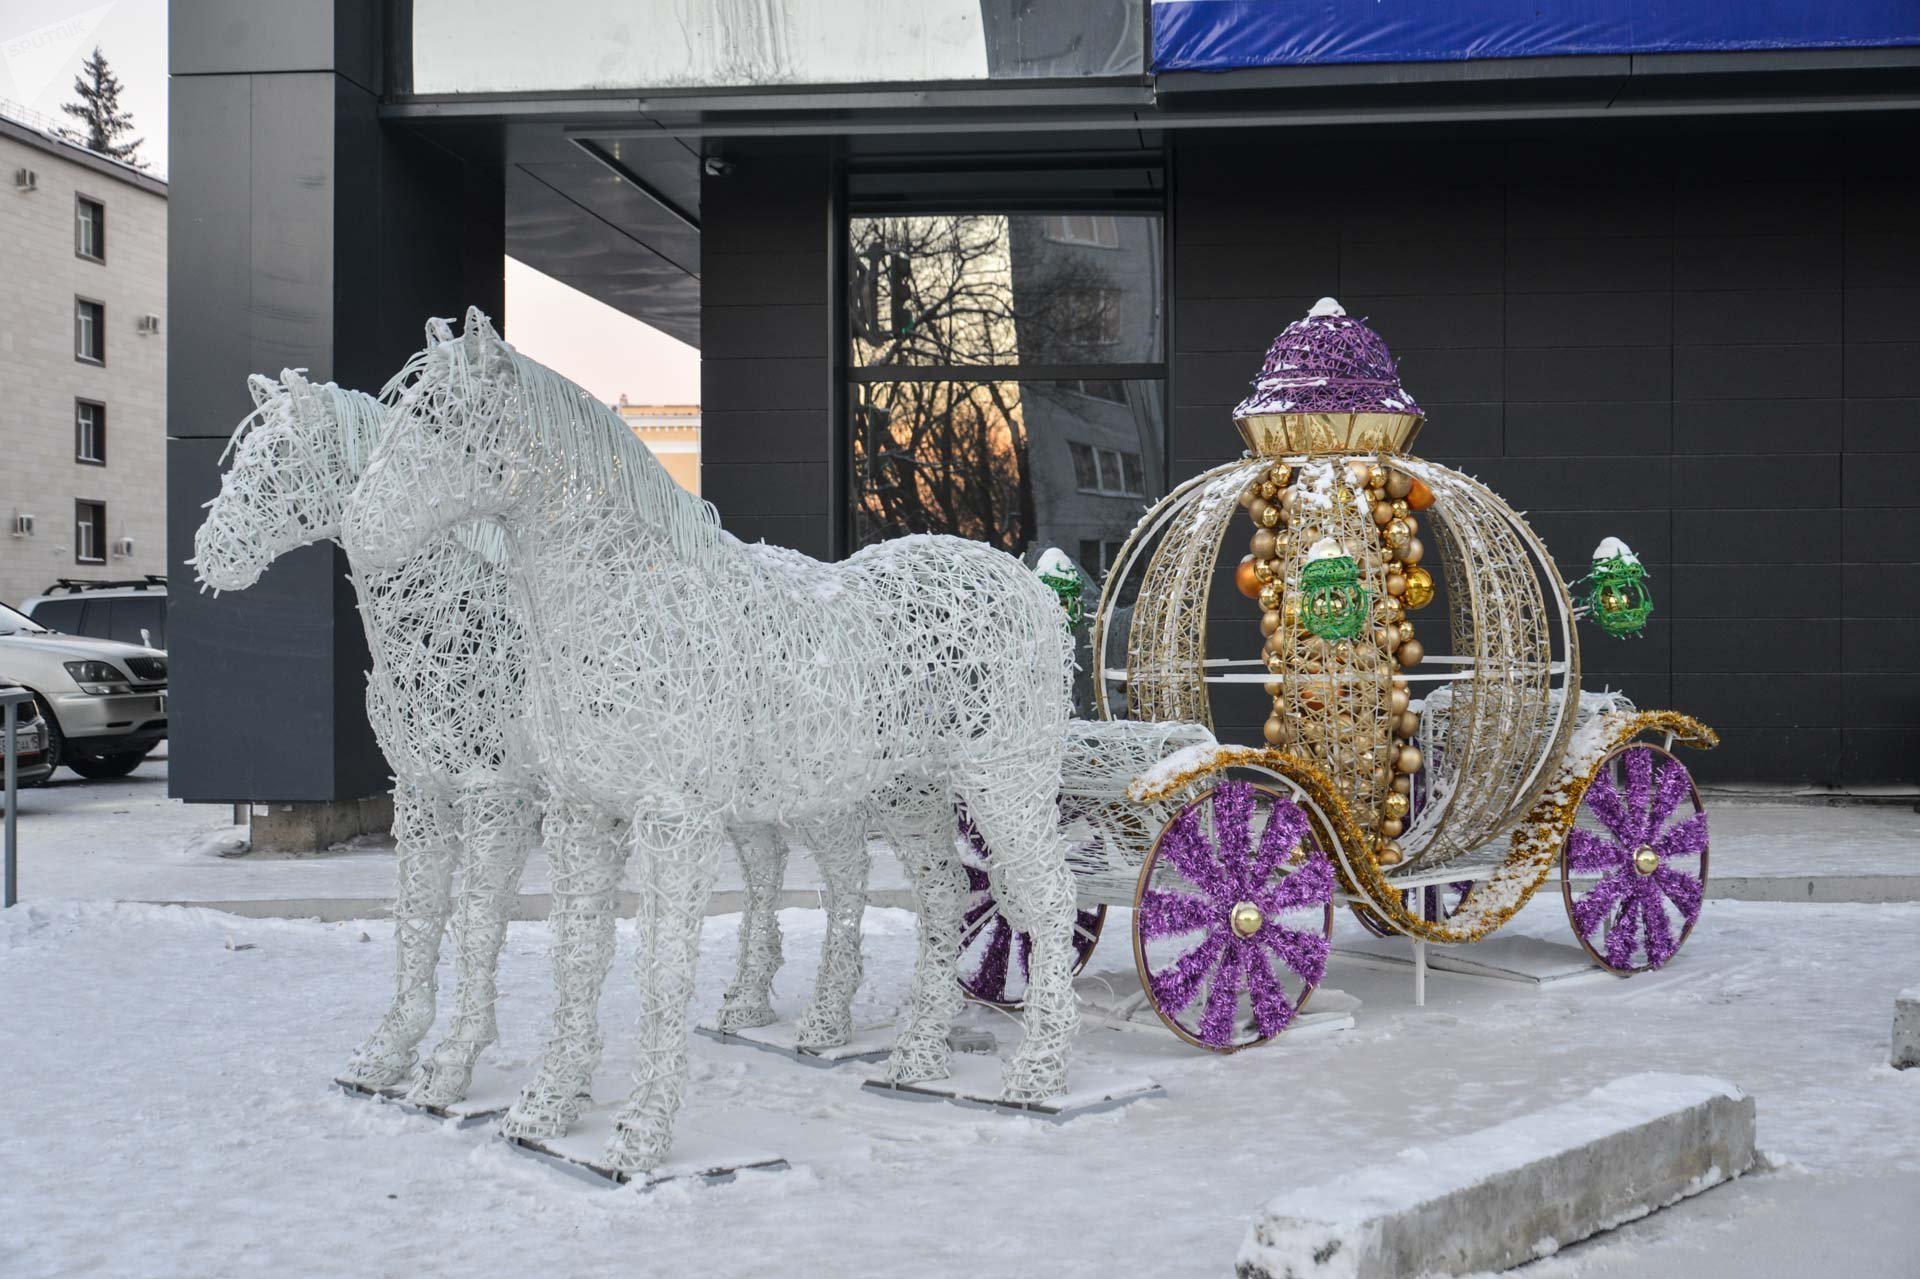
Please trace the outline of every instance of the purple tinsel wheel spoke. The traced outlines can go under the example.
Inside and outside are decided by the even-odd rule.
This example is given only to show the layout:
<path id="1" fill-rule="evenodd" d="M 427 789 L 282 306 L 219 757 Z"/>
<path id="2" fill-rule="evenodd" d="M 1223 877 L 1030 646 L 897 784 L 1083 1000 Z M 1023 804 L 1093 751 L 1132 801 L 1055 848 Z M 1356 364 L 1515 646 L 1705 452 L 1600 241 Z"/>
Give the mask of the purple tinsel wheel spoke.
<path id="1" fill-rule="evenodd" d="M 1215 855 L 1227 880 L 1237 888 L 1246 871 L 1251 843 L 1250 821 L 1254 808 L 1254 789 L 1249 783 L 1229 781 L 1222 784 L 1214 790 L 1211 805 L 1215 837 Z"/>
<path id="2" fill-rule="evenodd" d="M 1275 919 L 1289 912 L 1311 906 L 1322 906 L 1331 900 L 1335 878 L 1331 863 L 1324 855 L 1317 854 L 1281 881 L 1267 884 L 1249 897 L 1268 919 Z"/>
<path id="3" fill-rule="evenodd" d="M 1135 927 L 1142 938 L 1152 940 L 1217 926 L 1221 920 L 1221 908 L 1208 898 L 1186 893 L 1150 890 L 1142 894 Z"/>
<path id="4" fill-rule="evenodd" d="M 1659 832 L 1684 798 L 1690 794 L 1692 789 L 1690 775 L 1678 759 L 1669 759 L 1659 772 L 1649 815 L 1648 831 L 1650 835 Z"/>
<path id="5" fill-rule="evenodd" d="M 1203 1042 L 1216 1047 L 1229 1045 L 1233 1040 L 1239 995 L 1247 976 L 1247 959 L 1252 958 L 1251 949 L 1236 939 L 1230 941 L 1214 977 L 1199 1025 L 1199 1037 Z"/>
<path id="6" fill-rule="evenodd" d="M 1151 991 L 1159 1007 L 1170 1014 L 1180 1012 L 1190 1005 L 1229 942 L 1231 934 L 1223 927 L 1209 933 L 1206 940 L 1164 968 L 1150 973 Z"/>
<path id="7" fill-rule="evenodd" d="M 1622 870 L 1609 875 L 1595 883 L 1584 896 L 1575 901 L 1571 909 L 1572 919 L 1577 935 L 1584 939 L 1592 935 L 1615 905 L 1628 896 L 1635 873 L 1630 870 Z"/>
<path id="8" fill-rule="evenodd" d="M 991 896 L 983 892 L 978 892 L 975 900 L 968 908 L 963 917 L 963 935 L 972 929 L 973 925 L 997 909 L 997 904 Z"/>
<path id="9" fill-rule="evenodd" d="M 1258 953 L 1250 953 L 1246 963 L 1247 986 L 1255 1029 L 1261 1037 L 1268 1038 L 1278 1034 L 1291 1022 L 1295 1009 L 1265 956 Z"/>
<path id="10" fill-rule="evenodd" d="M 1660 899 L 1660 893 L 1651 879 L 1643 882 L 1642 891 L 1638 897 L 1646 932 L 1646 949 L 1649 968 L 1658 969 L 1669 960 L 1678 948 L 1664 904 Z"/>
<path id="11" fill-rule="evenodd" d="M 1233 896 L 1233 890 L 1214 858 L 1212 849 L 1202 825 L 1199 807 L 1196 803 L 1184 808 L 1160 839 L 1159 853 L 1182 875 L 1196 887 L 1219 901 Z"/>
<path id="12" fill-rule="evenodd" d="M 1303 980 L 1309 986 L 1317 986 L 1324 977 L 1330 946 L 1329 939 L 1320 934 L 1286 928 L 1270 923 L 1254 936 L 1256 940 Z"/>
<path id="13" fill-rule="evenodd" d="M 1695 856 L 1705 850 L 1708 844 L 1707 814 L 1702 811 L 1671 827 L 1655 841 L 1654 847 L 1663 859 L 1684 856 Z"/>
<path id="14" fill-rule="evenodd" d="M 988 940 L 976 969 L 975 988 L 987 998 L 996 1000 L 1004 997 L 1007 981 L 1009 955 L 1013 932 L 1010 924 L 1004 918 L 996 918 L 988 927 Z"/>
<path id="15" fill-rule="evenodd" d="M 1591 785 L 1586 790 L 1582 803 L 1619 842 L 1628 842 L 1631 824 L 1614 781 L 1611 768 L 1603 766 L 1596 774 Z"/>
<path id="16" fill-rule="evenodd" d="M 1632 857 L 1617 844 L 1585 829 L 1575 828 L 1569 832 L 1566 847 L 1568 864 L 1575 872 L 1594 873 L 1625 869 Z"/>
<path id="17" fill-rule="evenodd" d="M 1028 933 L 1014 933 L 1014 946 L 1019 968 L 1023 979 L 1023 985 L 1030 980 L 1030 957 L 1032 938 Z"/>
<path id="18" fill-rule="evenodd" d="M 1623 834 L 1623 842 L 1636 845 L 1646 840 L 1650 833 L 1647 823 L 1651 800 L 1653 751 L 1643 746 L 1627 749 L 1621 757 L 1627 780 L 1625 803 L 1626 814 L 1632 828 Z"/>
<path id="19" fill-rule="evenodd" d="M 1607 963 L 1618 970 L 1631 968 L 1632 956 L 1641 931 L 1641 919 L 1645 905 L 1644 898 L 1633 888 L 1629 888 L 1618 915 L 1608 929 L 1605 948 Z"/>
<path id="20" fill-rule="evenodd" d="M 1701 882 L 1683 870 L 1677 868 L 1663 866 L 1655 871 L 1651 879 L 1680 912 L 1686 923 L 1691 926 L 1697 920 L 1704 897 L 1704 887 Z"/>
<path id="21" fill-rule="evenodd" d="M 1284 862 L 1294 849 L 1309 833 L 1309 822 L 1301 807 L 1289 800 L 1281 799 L 1272 804 L 1257 852 L 1250 867 L 1248 881 L 1252 886 L 1259 886 Z"/>

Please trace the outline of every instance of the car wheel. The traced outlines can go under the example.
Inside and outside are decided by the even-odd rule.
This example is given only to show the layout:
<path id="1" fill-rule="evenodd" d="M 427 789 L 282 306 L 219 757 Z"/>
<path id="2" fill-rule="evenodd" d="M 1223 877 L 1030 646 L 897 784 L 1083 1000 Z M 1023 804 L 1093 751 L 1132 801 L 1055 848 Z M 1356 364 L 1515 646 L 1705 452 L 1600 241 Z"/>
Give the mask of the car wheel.
<path id="1" fill-rule="evenodd" d="M 135 770 L 144 759 L 148 751 L 144 749 L 97 756 L 71 756 L 64 761 L 73 772 L 87 779 L 109 779 L 125 777 Z"/>
<path id="2" fill-rule="evenodd" d="M 45 755 L 48 765 L 46 772 L 35 780 L 22 780 L 19 784 L 22 789 L 44 786 L 63 761 L 65 753 L 64 737 L 51 712 L 51 708 L 44 698 L 36 697 L 36 703 L 39 708 L 41 716 L 47 727 L 48 740 Z M 5 743 L 0 743 L 2 749 Z"/>

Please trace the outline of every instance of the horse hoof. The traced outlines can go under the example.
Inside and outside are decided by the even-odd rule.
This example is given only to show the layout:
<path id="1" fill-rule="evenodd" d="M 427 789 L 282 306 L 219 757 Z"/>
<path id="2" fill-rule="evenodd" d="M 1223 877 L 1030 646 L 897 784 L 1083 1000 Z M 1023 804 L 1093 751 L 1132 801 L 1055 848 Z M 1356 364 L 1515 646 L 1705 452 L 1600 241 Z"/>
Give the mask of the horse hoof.
<path id="1" fill-rule="evenodd" d="M 1024 1063 L 1017 1060 L 1010 1062 L 1003 1073 L 1003 1094 L 1006 1100 L 1019 1103 L 1037 1103 L 1049 1101 L 1063 1094 L 1067 1087 L 1067 1071 L 1064 1063 Z"/>
<path id="2" fill-rule="evenodd" d="M 423 1064 L 420 1076 L 408 1093 L 406 1099 L 409 1103 L 425 1107 L 447 1107 L 465 1100 L 471 1087 L 472 1064 L 460 1065 L 431 1059 Z"/>
<path id="3" fill-rule="evenodd" d="M 604 1158 L 609 1166 L 627 1175 L 642 1174 L 657 1169 L 664 1162 L 671 1145 L 671 1131 L 661 1131 L 661 1125 L 641 1120 L 631 1125 L 623 1121 L 616 1121 L 613 1132 L 604 1150 Z"/>
<path id="4" fill-rule="evenodd" d="M 776 1019 L 776 1015 L 770 1003 L 751 1005 L 723 1006 L 717 1018 L 718 1028 L 723 1031 L 735 1031 L 771 1025 Z"/>
<path id="5" fill-rule="evenodd" d="M 934 1081 L 948 1078 L 951 1074 L 949 1049 L 943 1039 L 918 1050 L 902 1045 L 897 1045 L 888 1059 L 885 1072 L 886 1081 L 896 1084 L 908 1084 Z"/>
<path id="6" fill-rule="evenodd" d="M 853 1032 L 851 1014 L 814 1014 L 807 1012 L 800 1018 L 796 1032 L 796 1042 L 800 1048 L 816 1051 L 839 1047 L 851 1041 Z"/>
<path id="7" fill-rule="evenodd" d="M 567 1133 L 590 1102 L 587 1089 L 545 1084 L 537 1080 L 528 1086 L 500 1122 L 499 1131 L 508 1138 L 540 1140 L 555 1139 Z"/>
<path id="8" fill-rule="evenodd" d="M 391 1052 L 373 1053 L 364 1048 L 355 1053 L 338 1077 L 341 1081 L 374 1090 L 394 1087 L 404 1081 L 412 1070 L 414 1060 L 412 1055 Z"/>

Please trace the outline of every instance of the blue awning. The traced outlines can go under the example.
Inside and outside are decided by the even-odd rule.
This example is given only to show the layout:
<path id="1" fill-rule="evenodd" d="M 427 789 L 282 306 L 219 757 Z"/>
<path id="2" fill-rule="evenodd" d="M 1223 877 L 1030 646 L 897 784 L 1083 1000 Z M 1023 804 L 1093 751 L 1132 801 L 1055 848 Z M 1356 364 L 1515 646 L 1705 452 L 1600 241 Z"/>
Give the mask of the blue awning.
<path id="1" fill-rule="evenodd" d="M 1754 50 L 1793 50 L 1920 45 L 1920 0 L 1152 0 L 1153 67 L 1161 72 L 1352 63 L 1424 62 L 1548 56 Z"/>

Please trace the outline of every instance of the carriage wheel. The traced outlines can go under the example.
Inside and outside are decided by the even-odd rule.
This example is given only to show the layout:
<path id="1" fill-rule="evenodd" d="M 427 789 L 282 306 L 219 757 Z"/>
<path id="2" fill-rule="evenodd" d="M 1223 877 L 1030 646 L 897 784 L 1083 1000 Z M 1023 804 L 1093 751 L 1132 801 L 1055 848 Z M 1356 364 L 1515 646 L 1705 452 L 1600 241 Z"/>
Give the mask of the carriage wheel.
<path id="1" fill-rule="evenodd" d="M 1444 922 L 1457 914 L 1478 881 L 1463 880 L 1429 885 L 1402 891 L 1401 896 L 1403 908 L 1410 914 L 1415 914 L 1430 923 Z M 1357 921 L 1370 933 L 1377 937 L 1388 938 L 1401 936 L 1367 905 L 1352 902 L 1350 909 Z"/>
<path id="2" fill-rule="evenodd" d="M 1163 829 L 1143 865 L 1135 894 L 1134 949 L 1143 987 L 1162 1022 L 1187 1042 L 1216 1051 L 1232 1052 L 1270 1039 L 1284 1030 L 1324 976 L 1332 926 L 1335 873 L 1329 856 L 1330 824 L 1305 792 L 1296 797 L 1247 782 L 1229 779 L 1186 804 Z"/>
<path id="3" fill-rule="evenodd" d="M 1003 914 L 992 892 L 988 869 L 989 853 L 983 839 L 965 812 L 957 811 L 962 861 L 968 886 L 957 972 L 959 983 L 967 999 L 1012 1011 L 1021 1009 L 1028 983 L 1031 943 L 1030 935 L 1016 930 Z M 1105 904 L 1076 912 L 1073 937 L 1074 957 L 1072 973 L 1077 975 L 1090 960 L 1106 918 Z"/>
<path id="4" fill-rule="evenodd" d="M 1638 742 L 1619 747 L 1603 758 L 1581 800 L 1560 859 L 1563 896 L 1577 938 L 1597 964 L 1623 975 L 1659 968 L 1670 961 L 1691 932 L 1701 910 L 1708 870 L 1708 824 L 1698 792 L 1683 763 L 1660 746 Z"/>

